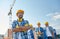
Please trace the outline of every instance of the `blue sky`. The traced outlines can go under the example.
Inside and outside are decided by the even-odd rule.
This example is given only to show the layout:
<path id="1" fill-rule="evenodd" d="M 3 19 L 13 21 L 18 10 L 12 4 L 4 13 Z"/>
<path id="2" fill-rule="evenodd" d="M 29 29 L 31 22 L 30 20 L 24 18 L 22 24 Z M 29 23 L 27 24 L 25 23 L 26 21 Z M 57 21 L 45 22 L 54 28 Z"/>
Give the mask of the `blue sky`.
<path id="1" fill-rule="evenodd" d="M 34 27 L 37 27 L 37 25 L 36 25 L 39 20 L 41 23 L 41 27 L 44 27 L 44 22 L 47 21 L 48 21 L 51 26 L 56 29 L 59 29 L 60 27 L 60 0 L 16 0 L 15 4 L 12 10 L 13 16 L 12 16 L 14 21 L 15 20 L 17 19 L 16 15 L 16 11 L 20 9 L 24 10 L 25 14 L 24 15 L 24 19 L 29 21 L 29 23 L 32 23 Z M 2 28 L 2 32 L 0 32 L 0 34 L 4 34 L 7 30 L 9 26 L 9 19 L 7 14 L 8 14 L 10 7 L 11 3 L 12 5 L 13 0 L 0 0 L 0 14 L 1 12 L 0 16 L 0 20 L 1 18 L 0 23 L 0 31 Z"/>

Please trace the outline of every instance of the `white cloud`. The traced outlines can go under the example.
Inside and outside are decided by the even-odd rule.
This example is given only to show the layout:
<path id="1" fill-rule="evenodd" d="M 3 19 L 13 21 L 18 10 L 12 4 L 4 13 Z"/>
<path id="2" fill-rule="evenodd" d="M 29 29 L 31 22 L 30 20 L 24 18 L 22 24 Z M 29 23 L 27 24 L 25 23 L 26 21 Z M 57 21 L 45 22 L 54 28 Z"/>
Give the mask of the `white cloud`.
<path id="1" fill-rule="evenodd" d="M 45 16 L 51 16 L 53 14 L 48 14 Z"/>
<path id="2" fill-rule="evenodd" d="M 51 16 L 58 15 L 60 12 L 53 12 L 55 13 L 50 13 L 45 16 Z"/>
<path id="3" fill-rule="evenodd" d="M 53 19 L 60 19 L 60 14 L 53 16 Z"/>
<path id="4" fill-rule="evenodd" d="M 60 19 L 60 12 L 56 12 L 54 13 L 50 13 L 45 16 L 47 16 L 53 19 L 54 20 L 56 20 Z"/>

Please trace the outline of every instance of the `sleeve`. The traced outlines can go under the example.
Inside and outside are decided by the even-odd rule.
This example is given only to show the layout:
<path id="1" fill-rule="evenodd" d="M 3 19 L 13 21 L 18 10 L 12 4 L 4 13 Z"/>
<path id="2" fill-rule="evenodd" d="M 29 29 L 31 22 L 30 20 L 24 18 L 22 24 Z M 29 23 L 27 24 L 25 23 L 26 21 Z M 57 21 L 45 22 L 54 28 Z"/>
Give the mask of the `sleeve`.
<path id="1" fill-rule="evenodd" d="M 35 32 L 38 32 L 38 28 L 35 28 Z"/>
<path id="2" fill-rule="evenodd" d="M 51 27 L 50 26 L 50 31 L 53 32 L 53 28 Z"/>
<path id="3" fill-rule="evenodd" d="M 25 26 L 29 26 L 29 23 L 26 19 L 25 22 Z"/>
<path id="4" fill-rule="evenodd" d="M 44 32 L 44 29 L 42 27 L 42 32 Z"/>
<path id="5" fill-rule="evenodd" d="M 12 25 L 12 29 L 14 29 L 16 25 L 16 21 L 13 21 Z"/>

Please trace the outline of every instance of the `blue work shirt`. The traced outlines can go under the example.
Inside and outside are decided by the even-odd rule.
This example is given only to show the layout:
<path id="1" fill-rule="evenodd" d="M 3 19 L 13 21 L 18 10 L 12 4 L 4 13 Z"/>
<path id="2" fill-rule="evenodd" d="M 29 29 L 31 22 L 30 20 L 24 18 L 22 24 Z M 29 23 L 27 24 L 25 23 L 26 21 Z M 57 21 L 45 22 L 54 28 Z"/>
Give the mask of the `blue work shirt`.
<path id="1" fill-rule="evenodd" d="M 39 31 L 43 33 L 44 31 L 42 27 L 39 27 L 35 29 L 36 32 L 40 32 Z M 42 33 L 40 37 L 43 38 L 43 34 Z M 37 37 L 38 37 L 38 36 L 37 35 Z"/>
<path id="2" fill-rule="evenodd" d="M 29 29 L 27 33 L 28 33 L 28 39 L 34 39 L 34 33 L 32 29 Z"/>
<path id="3" fill-rule="evenodd" d="M 27 35 L 27 31 L 25 32 L 17 32 L 13 33 L 13 38 L 16 39 L 28 39 Z M 29 22 L 28 21 L 23 19 L 22 22 L 18 22 L 18 20 L 14 20 L 12 24 L 12 31 L 15 27 L 16 29 L 17 24 L 19 26 L 25 26 L 25 24 L 29 24 Z"/>
<path id="4" fill-rule="evenodd" d="M 48 26 L 48 28 L 51 34 L 53 33 L 53 28 L 50 26 Z M 47 36 L 46 32 L 46 28 L 44 28 L 44 38 L 47 39 L 48 39 Z"/>

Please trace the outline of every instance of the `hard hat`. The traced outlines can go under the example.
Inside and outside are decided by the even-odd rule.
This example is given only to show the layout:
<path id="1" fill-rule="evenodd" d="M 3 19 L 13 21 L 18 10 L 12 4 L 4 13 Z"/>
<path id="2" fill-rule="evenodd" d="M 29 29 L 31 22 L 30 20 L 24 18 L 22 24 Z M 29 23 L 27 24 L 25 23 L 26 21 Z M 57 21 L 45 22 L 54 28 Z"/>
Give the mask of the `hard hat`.
<path id="1" fill-rule="evenodd" d="M 37 25 L 41 23 L 39 22 L 37 22 Z"/>
<path id="2" fill-rule="evenodd" d="M 24 11 L 22 10 L 18 10 L 16 14 L 17 15 L 19 13 L 23 13 L 24 15 Z"/>
<path id="3" fill-rule="evenodd" d="M 31 27 L 34 25 L 30 24 L 28 25 Z"/>
<path id="4" fill-rule="evenodd" d="M 45 24 L 50 24 L 47 22 L 45 22 Z"/>

